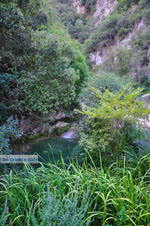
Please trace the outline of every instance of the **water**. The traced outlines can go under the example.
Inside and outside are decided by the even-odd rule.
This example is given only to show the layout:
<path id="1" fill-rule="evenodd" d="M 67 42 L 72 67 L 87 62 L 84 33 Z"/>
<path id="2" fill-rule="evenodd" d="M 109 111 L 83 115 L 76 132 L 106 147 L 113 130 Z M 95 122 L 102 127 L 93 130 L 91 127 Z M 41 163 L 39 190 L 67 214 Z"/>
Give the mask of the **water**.
<path id="1" fill-rule="evenodd" d="M 40 156 L 39 159 L 39 161 L 43 162 L 47 162 L 51 161 L 53 163 L 61 159 L 61 154 L 63 158 L 66 163 L 68 159 L 72 158 L 76 158 L 80 150 L 80 147 L 77 140 L 69 138 L 70 139 L 68 139 L 61 137 L 52 137 L 50 138 L 41 138 L 33 142 L 28 143 L 14 146 L 14 150 L 15 154 L 23 153 L 24 154 L 36 154 Z"/>

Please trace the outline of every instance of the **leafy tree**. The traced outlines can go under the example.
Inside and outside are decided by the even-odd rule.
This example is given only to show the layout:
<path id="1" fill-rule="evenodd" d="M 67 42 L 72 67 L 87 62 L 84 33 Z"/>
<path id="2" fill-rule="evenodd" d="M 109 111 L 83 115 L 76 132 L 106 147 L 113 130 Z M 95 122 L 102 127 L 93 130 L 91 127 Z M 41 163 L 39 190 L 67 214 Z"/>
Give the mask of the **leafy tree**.
<path id="1" fill-rule="evenodd" d="M 58 110 L 70 109 L 72 104 L 76 103 L 76 99 L 83 85 L 84 81 L 88 75 L 88 69 L 84 55 L 80 51 L 78 44 L 73 41 L 60 23 L 52 22 L 51 17 L 42 4 L 40 0 L 30 0 L 26 1 L 20 0 L 6 1 L 0 2 L 0 27 L 2 32 L 0 34 L 0 45 L 1 49 L 0 56 L 1 92 L 0 91 L 1 109 L 1 117 L 4 121 L 9 115 L 16 114 L 20 116 L 30 113 L 36 112 L 37 114 L 42 113 L 55 112 Z"/>

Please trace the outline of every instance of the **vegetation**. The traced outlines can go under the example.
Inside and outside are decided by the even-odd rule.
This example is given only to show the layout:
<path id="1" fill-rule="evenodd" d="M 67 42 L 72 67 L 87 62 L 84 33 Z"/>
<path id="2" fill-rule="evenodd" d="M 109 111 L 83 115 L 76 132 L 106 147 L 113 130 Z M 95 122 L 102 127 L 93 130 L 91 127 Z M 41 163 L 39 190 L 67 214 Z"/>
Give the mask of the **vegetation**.
<path id="1" fill-rule="evenodd" d="M 102 22 L 98 26 L 94 24 L 97 23 L 96 22 L 93 16 L 95 9 L 95 5 L 96 1 L 84 1 L 84 0 L 80 2 L 85 6 L 86 11 L 85 15 L 80 15 L 75 12 L 77 11 L 70 6 L 72 1 L 61 1 L 61 4 L 58 4 L 57 8 L 62 17 L 62 21 L 68 29 L 69 32 L 73 38 L 78 39 L 78 41 L 85 44 L 85 49 L 88 54 L 92 52 L 97 52 L 100 48 L 110 48 L 108 56 L 104 60 L 103 69 L 114 73 L 120 75 L 127 75 L 140 84 L 141 79 L 149 74 L 149 57 L 148 53 L 149 41 L 149 28 L 145 29 L 145 26 L 148 27 L 150 22 L 149 17 L 149 12 L 150 6 L 149 1 L 145 0 L 135 0 L 131 1 L 127 0 L 120 0 L 113 11 L 108 16 L 103 18 Z M 129 42 L 128 47 L 122 47 L 122 43 L 117 49 L 116 45 L 117 41 L 122 42 L 126 38 L 128 38 L 128 35 L 132 33 L 133 30 L 133 41 Z M 143 26 L 143 32 L 135 32 L 138 26 Z M 115 48 L 111 48 L 109 47 L 115 45 Z M 137 47 L 137 41 L 139 44 Z M 128 49 L 130 44 L 130 50 Z"/>
<path id="2" fill-rule="evenodd" d="M 86 48 L 87 52 L 91 52 L 96 51 L 99 47 L 103 47 L 114 44 L 116 37 L 119 37 L 121 41 L 129 32 L 131 32 L 135 24 L 140 20 L 146 20 L 149 24 L 149 20 L 143 18 L 148 18 L 149 3 L 146 5 L 143 0 L 139 1 L 139 0 L 131 1 L 125 0 L 123 1 L 119 1 L 119 2 L 116 8 L 109 16 L 105 18 L 99 26 L 95 28 L 95 31 L 91 34 L 90 38 L 86 41 Z M 144 12 L 143 11 L 143 7 L 147 7 Z M 131 8 L 132 4 L 133 5 L 137 6 L 135 7 Z"/>
<path id="3" fill-rule="evenodd" d="M 86 86 L 82 91 L 80 95 L 79 100 L 80 103 L 84 103 L 89 106 L 95 106 L 95 105 L 97 102 L 97 98 L 91 90 L 91 87 L 93 87 L 97 89 L 101 89 L 102 93 L 103 92 L 106 90 L 108 90 L 112 92 L 116 92 L 120 90 L 123 85 L 124 87 L 127 83 L 132 82 L 127 78 L 118 76 L 115 74 L 109 72 L 103 71 L 99 71 L 101 72 L 96 72 L 92 74 L 91 75 Z"/>
<path id="4" fill-rule="evenodd" d="M 113 72 L 121 76 L 123 75 L 127 75 L 136 81 L 140 83 L 141 79 L 145 76 L 149 76 L 149 63 L 150 61 L 148 52 L 149 44 L 149 31 L 148 27 L 150 22 L 149 17 L 149 13 L 150 5 L 148 1 L 140 0 L 134 1 L 122 0 L 124 1 L 119 1 L 114 11 L 108 16 L 92 31 L 89 37 L 85 42 L 85 48 L 87 53 L 95 52 L 102 48 L 109 48 L 109 53 L 107 57 L 105 57 L 104 62 L 102 66 L 104 70 L 109 70 L 107 71 Z M 127 48 L 126 46 L 123 47 L 124 43 L 124 39 L 129 39 Z M 140 30 L 136 32 L 138 26 L 143 26 L 142 31 Z M 118 47 L 117 44 L 118 40 L 121 43 Z M 130 34 L 132 38 L 130 39 Z M 113 49 L 113 44 L 115 46 Z"/>
<path id="5" fill-rule="evenodd" d="M 85 7 L 86 13 L 92 13 L 93 14 L 96 8 L 96 2 L 98 1 L 94 0 L 81 0 L 81 2 Z"/>
<path id="6" fill-rule="evenodd" d="M 18 138 L 22 135 L 22 133 L 18 128 L 18 119 L 13 119 L 15 118 L 12 117 L 8 118 L 6 123 L 1 126 L 0 127 L 0 152 L 1 156 L 3 154 L 10 154 L 11 152 L 10 145 L 10 141 L 12 141 Z"/>
<path id="7" fill-rule="evenodd" d="M 104 157 L 102 158 L 107 160 L 110 155 L 113 161 L 115 157 L 116 158 L 120 158 L 126 150 L 130 149 L 130 153 L 134 148 L 135 144 L 135 140 L 131 136 L 132 131 L 137 122 L 139 118 L 143 118 L 149 114 L 150 110 L 146 108 L 144 104 L 137 99 L 142 90 L 139 88 L 134 90 L 131 86 L 126 86 L 119 91 L 114 93 L 106 89 L 103 93 L 100 89 L 91 88 L 96 98 L 94 106 L 90 107 L 82 103 L 82 111 L 79 112 L 87 116 L 81 131 L 81 138 L 80 143 L 84 148 L 86 156 L 89 151 L 96 165 L 100 163 L 97 160 L 100 154 Z"/>
<path id="8" fill-rule="evenodd" d="M 78 14 L 76 11 L 75 7 L 73 7 L 73 1 L 71 0 L 63 1 L 59 0 L 61 1 L 50 0 L 49 5 L 54 9 L 56 9 L 55 16 L 55 20 L 62 22 L 67 29 L 72 38 L 77 39 L 82 45 L 89 36 L 93 29 L 94 25 L 94 21 L 91 15 L 94 13 L 96 2 L 95 0 L 81 1 L 80 4 L 85 6 L 85 13 L 83 14 Z M 89 15 L 88 17 L 87 19 L 87 15 Z M 59 16 L 60 14 L 61 16 L 61 17 Z M 58 12 L 58 16 L 57 14 Z"/>
<path id="9" fill-rule="evenodd" d="M 1 213 L 0 224 L 3 226 L 14 225 L 18 226 L 23 225 L 67 225 L 102 225 L 106 226 L 115 225 L 119 226 L 120 225 L 149 225 L 150 220 L 149 215 L 150 202 L 149 197 L 149 184 L 150 180 L 149 175 L 149 167 L 150 158 L 149 156 L 145 156 L 132 166 L 127 164 L 125 160 L 115 163 L 106 170 L 101 165 L 101 169 L 91 166 L 84 165 L 82 168 L 77 165 L 71 164 L 68 166 L 62 165 L 62 167 L 49 164 L 47 168 L 42 165 L 36 171 L 29 166 L 26 166 L 24 172 L 11 172 L 1 180 L 2 189 L 0 193 L 0 205 Z"/>
<path id="10" fill-rule="evenodd" d="M 76 99 L 88 75 L 88 69 L 84 56 L 79 49 L 79 45 L 75 41 L 71 40 L 69 36 L 60 24 L 51 21 L 51 18 L 47 12 L 43 10 L 41 1 L 29 1 L 26 3 L 14 0 L 15 1 L 5 1 L 0 3 L 0 25 L 3 31 L 0 36 L 1 49 L 0 60 L 1 64 L 0 75 L 1 80 L 0 85 L 1 86 L 0 97 L 2 101 L 0 106 L 2 114 L 1 115 L 1 121 L 6 120 L 7 117 L 12 114 L 17 114 L 18 116 L 36 112 L 40 114 L 51 112 L 55 112 L 59 109 L 65 110 L 71 108 L 72 105 L 76 103 Z"/>
<path id="11" fill-rule="evenodd" d="M 59 136 L 69 130 L 72 126 L 73 125 L 69 123 L 67 126 L 60 128 L 55 128 L 53 131 L 54 134 L 58 136 Z"/>
<path id="12" fill-rule="evenodd" d="M 149 29 L 150 21 L 150 0 L 119 0 L 114 11 L 108 16 L 103 18 L 102 22 L 96 27 L 95 20 L 92 16 L 96 9 L 97 0 L 81 0 L 80 4 L 85 6 L 85 13 L 79 15 L 74 9 L 72 0 L 0 0 L 0 7 L 0 132 L 0 154 L 11 154 L 11 143 L 23 134 L 18 128 L 20 120 L 27 117 L 45 117 L 48 122 L 51 114 L 70 112 L 75 108 L 80 108 L 79 113 L 80 122 L 79 129 L 79 142 L 82 147 L 79 156 L 79 160 L 71 160 L 69 164 L 65 164 L 63 159 L 54 165 L 50 162 L 46 164 L 40 163 L 40 167 L 34 168 L 25 164 L 24 169 L 16 168 L 11 169 L 11 165 L 0 165 L 1 172 L 0 185 L 0 226 L 67 226 L 71 225 L 78 226 L 86 225 L 103 226 L 133 226 L 145 225 L 150 226 L 150 185 L 149 167 L 150 163 L 150 131 L 142 124 L 147 121 L 150 110 L 140 99 L 141 95 L 150 90 L 150 78 L 149 74 L 150 64 L 150 33 Z M 95 66 L 90 73 L 87 63 L 87 54 L 98 51 L 101 48 L 109 48 L 109 53 L 101 66 Z M 117 41 L 121 42 L 140 22 L 144 27 L 144 31 L 135 31 L 129 44 L 130 48 L 121 45 L 113 46 Z M 70 128 L 72 123 L 63 128 L 57 128 L 53 131 L 58 136 Z M 39 129 L 37 134 L 23 135 L 21 139 L 25 142 L 28 138 L 33 139 L 41 135 Z"/>

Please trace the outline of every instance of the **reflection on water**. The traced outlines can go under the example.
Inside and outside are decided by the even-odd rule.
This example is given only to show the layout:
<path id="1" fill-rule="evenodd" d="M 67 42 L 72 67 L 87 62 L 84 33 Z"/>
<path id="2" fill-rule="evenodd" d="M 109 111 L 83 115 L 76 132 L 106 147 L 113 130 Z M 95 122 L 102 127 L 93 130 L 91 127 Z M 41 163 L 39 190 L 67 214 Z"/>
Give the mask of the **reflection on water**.
<path id="1" fill-rule="evenodd" d="M 60 160 L 62 154 L 63 159 L 65 160 L 68 158 L 75 158 L 79 152 L 80 151 L 80 147 L 77 140 L 73 139 L 66 139 L 59 137 L 53 137 L 51 138 L 41 138 L 33 142 L 28 143 L 24 144 L 16 145 L 14 148 L 15 155 L 16 154 L 21 154 L 19 153 L 30 154 L 37 154 L 41 157 L 39 157 L 39 161 L 46 162 L 50 161 L 53 162 L 59 160 Z"/>

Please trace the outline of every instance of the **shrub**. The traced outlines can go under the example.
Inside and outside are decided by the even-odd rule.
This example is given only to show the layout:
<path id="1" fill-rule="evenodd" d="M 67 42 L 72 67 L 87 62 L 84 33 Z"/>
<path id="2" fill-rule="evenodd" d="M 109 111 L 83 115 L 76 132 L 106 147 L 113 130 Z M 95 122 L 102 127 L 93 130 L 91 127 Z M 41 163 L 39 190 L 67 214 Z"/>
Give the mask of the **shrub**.
<path id="1" fill-rule="evenodd" d="M 53 20 L 55 21 L 59 21 L 64 24 L 64 25 L 68 30 L 72 38 L 77 39 L 80 43 L 84 43 L 84 41 L 88 38 L 90 33 L 90 29 L 93 27 L 90 24 L 92 20 L 92 17 L 87 19 L 86 16 L 87 15 L 82 15 L 78 14 L 73 6 L 73 2 L 72 0 L 66 1 L 67 0 L 57 2 L 54 0 L 52 0 L 47 4 L 51 6 L 53 11 L 56 10 L 56 12 L 51 14 L 53 14 Z M 91 10 L 92 8 L 92 13 L 94 9 L 93 5 L 92 4 Z M 86 2 L 80 2 L 83 4 Z M 61 13 L 61 17 L 59 16 Z M 90 3 L 91 5 L 91 0 Z"/>
<path id="2" fill-rule="evenodd" d="M 125 47 L 123 47 L 119 45 L 117 47 L 113 48 L 114 47 L 110 48 L 110 50 L 109 55 L 105 58 L 102 66 L 103 70 L 107 70 L 116 74 L 120 76 L 123 76 L 128 75 L 131 69 L 131 59 L 130 59 L 132 55 L 132 50 L 129 50 Z"/>
<path id="3" fill-rule="evenodd" d="M 150 4 L 149 0 L 140 0 L 140 4 L 141 8 L 144 8 L 149 6 Z"/>
<path id="4" fill-rule="evenodd" d="M 145 76 L 147 75 L 143 76 L 137 85 L 142 87 L 144 92 L 146 93 L 150 91 L 150 80 L 149 76 Z"/>
<path id="5" fill-rule="evenodd" d="M 88 190 L 87 192 L 83 192 L 83 197 L 79 199 L 78 195 L 75 191 L 71 194 L 67 194 L 63 199 L 57 198 L 56 194 L 51 193 L 53 192 L 48 191 L 47 193 L 47 197 L 43 198 L 43 199 L 38 208 L 39 210 L 38 212 L 41 219 L 41 226 L 47 226 L 55 224 L 61 226 L 66 226 L 64 225 L 70 226 L 75 225 L 75 226 L 79 225 L 83 225 L 83 222 L 85 219 L 88 208 L 90 197 L 88 197 Z M 34 222 L 34 221 L 31 213 L 31 218 L 28 219 L 29 222 Z M 90 221 L 84 225 L 89 226 Z"/>
<path id="6" fill-rule="evenodd" d="M 11 116 L 12 117 L 8 118 L 6 123 L 1 126 L 0 127 L 0 154 L 10 154 L 11 152 L 10 145 L 10 141 L 13 141 L 22 135 L 21 131 L 18 128 L 18 119 L 15 119 Z"/>
<path id="7" fill-rule="evenodd" d="M 10 114 L 14 112 L 13 100 L 11 99 L 15 98 L 14 96 L 14 92 L 13 92 L 16 87 L 16 80 L 17 76 L 16 75 L 4 73 L 5 74 L 0 74 L 0 124 L 6 120 L 10 115 Z"/>
<path id="8" fill-rule="evenodd" d="M 101 71 L 99 72 L 93 73 L 89 78 L 88 82 L 86 86 L 82 91 L 80 95 L 79 101 L 85 103 L 89 106 L 94 106 L 96 103 L 97 99 L 93 93 L 93 92 L 90 91 L 90 88 L 91 86 L 95 88 L 100 89 L 104 92 L 106 88 L 107 89 L 112 92 L 116 92 L 120 90 L 122 86 L 129 82 L 129 81 L 127 78 L 123 77 L 122 78 L 110 72 L 105 71 Z"/>
<path id="9" fill-rule="evenodd" d="M 111 92 L 107 89 L 103 94 L 100 89 L 91 88 L 97 98 L 97 105 L 93 107 L 89 107 L 83 103 L 82 107 L 82 111 L 78 111 L 82 114 L 86 116 L 85 127 L 82 128 L 81 133 L 81 137 L 80 144 L 84 147 L 85 153 L 89 151 L 96 164 L 98 164 L 97 159 L 100 153 L 105 159 L 114 158 L 120 158 L 121 154 L 128 146 L 126 139 L 126 135 L 124 135 L 129 128 L 137 122 L 139 117 L 142 118 L 149 114 L 150 110 L 146 109 L 143 103 L 137 100 L 137 98 L 140 94 L 142 90 L 141 88 L 135 89 L 129 86 L 126 86 L 119 91 L 115 93 Z"/>
<path id="10" fill-rule="evenodd" d="M 94 12 L 96 8 L 96 2 L 98 1 L 94 0 L 81 0 L 81 2 L 85 7 L 86 13 L 92 13 L 90 14 L 94 13 Z"/>
<path id="11" fill-rule="evenodd" d="M 150 24 L 150 8 L 146 8 L 143 13 L 143 18 L 145 23 L 148 25 Z"/>

